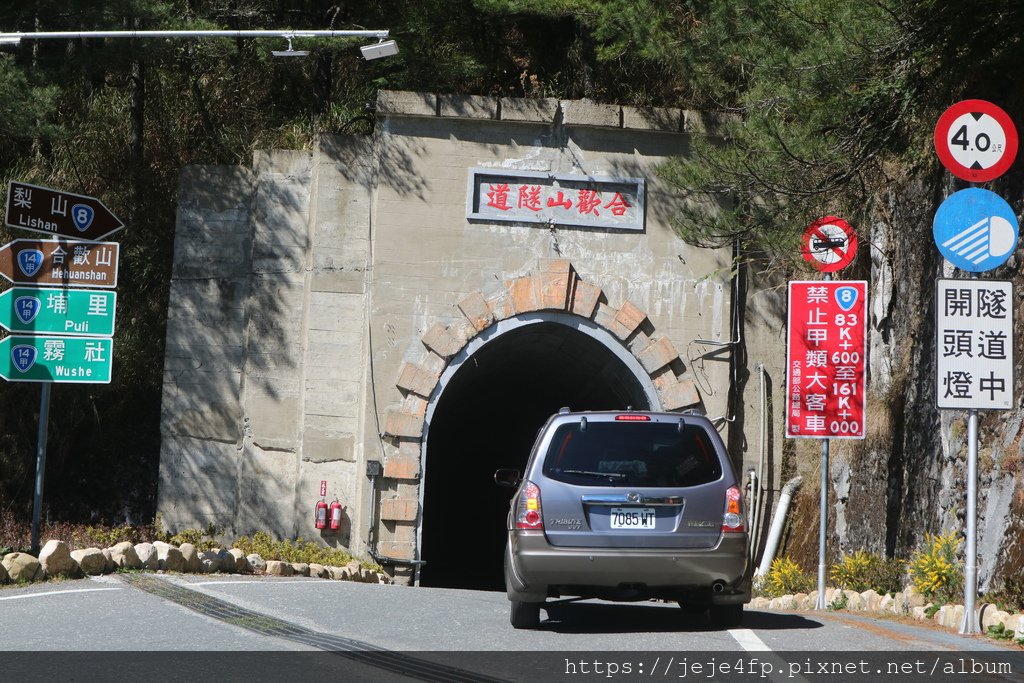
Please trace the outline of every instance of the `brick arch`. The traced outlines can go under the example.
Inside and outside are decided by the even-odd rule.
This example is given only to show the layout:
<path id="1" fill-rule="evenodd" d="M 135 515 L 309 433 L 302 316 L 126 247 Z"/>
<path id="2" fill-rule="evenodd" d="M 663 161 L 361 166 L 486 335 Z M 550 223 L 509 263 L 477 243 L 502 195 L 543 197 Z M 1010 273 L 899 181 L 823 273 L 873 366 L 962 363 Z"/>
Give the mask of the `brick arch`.
<path id="1" fill-rule="evenodd" d="M 396 384 L 404 397 L 401 408 L 388 413 L 384 430 L 385 436 L 414 442 L 416 451 L 422 436 L 427 405 L 447 364 L 472 338 L 495 323 L 519 314 L 540 311 L 559 311 L 585 317 L 607 330 L 630 350 L 650 377 L 665 411 L 681 410 L 700 403 L 701 398 L 692 379 L 682 376 L 684 365 L 672 342 L 664 336 L 656 336 L 645 312 L 628 300 L 616 309 L 609 304 L 601 288 L 580 278 L 572 264 L 566 259 L 542 259 L 534 272 L 505 282 L 499 293 L 488 298 L 480 290 L 468 294 L 457 304 L 461 317 L 447 324 L 437 322 L 420 338 L 423 348 L 419 362 L 404 362 Z M 406 444 L 404 451 L 411 455 L 412 444 Z"/>
<path id="2" fill-rule="evenodd" d="M 390 442 L 384 461 L 384 477 L 390 481 L 391 494 L 383 494 L 380 503 L 380 521 L 387 525 L 378 547 L 381 556 L 409 560 L 416 558 L 416 537 L 419 518 L 419 482 L 427 408 L 448 364 L 473 338 L 496 323 L 525 313 L 550 311 L 582 316 L 604 329 L 634 356 L 655 387 L 662 409 L 672 411 L 698 405 L 702 399 L 693 380 L 683 375 L 685 367 L 672 342 L 663 336 L 657 336 L 645 312 L 628 300 L 616 309 L 610 305 L 601 288 L 580 278 L 570 261 L 563 259 L 541 259 L 532 273 L 506 281 L 498 293 L 487 296 L 477 290 L 459 301 L 455 320 L 446 324 L 437 322 L 421 337 L 417 360 L 403 363 L 396 384 L 404 396 L 401 406 L 387 413 L 383 436 Z"/>

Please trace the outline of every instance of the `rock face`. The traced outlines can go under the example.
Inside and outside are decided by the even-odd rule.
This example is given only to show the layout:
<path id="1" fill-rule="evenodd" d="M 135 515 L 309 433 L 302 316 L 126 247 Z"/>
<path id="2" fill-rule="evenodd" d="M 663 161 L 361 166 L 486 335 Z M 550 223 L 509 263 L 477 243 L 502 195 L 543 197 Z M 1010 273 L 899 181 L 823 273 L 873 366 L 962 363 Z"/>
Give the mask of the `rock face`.
<path id="1" fill-rule="evenodd" d="M 242 550 L 234 548 L 227 551 L 228 557 L 233 566 L 233 571 L 236 573 L 250 573 L 251 571 L 249 564 Z"/>
<path id="2" fill-rule="evenodd" d="M 276 560 L 271 560 L 266 562 L 266 573 L 273 576 L 292 576 L 294 573 L 294 569 L 290 563 Z"/>
<path id="3" fill-rule="evenodd" d="M 106 559 L 102 550 L 94 547 L 71 551 L 70 556 L 74 562 L 76 562 L 83 573 L 87 575 L 99 575 L 103 573 L 106 565 Z"/>
<path id="4" fill-rule="evenodd" d="M 78 567 L 72 559 L 69 548 L 65 542 L 58 540 L 50 540 L 45 544 L 40 552 L 39 561 L 44 571 L 47 576 L 76 576 Z"/>
<path id="5" fill-rule="evenodd" d="M 43 576 L 43 569 L 38 559 L 26 553 L 14 552 L 3 557 L 2 564 L 6 570 L 11 582 L 25 581 L 29 582 L 41 579 Z"/>
<path id="6" fill-rule="evenodd" d="M 117 544 L 110 548 L 111 559 L 118 568 L 131 569 L 142 569 L 142 564 L 138 556 L 132 543 L 126 541 Z"/>

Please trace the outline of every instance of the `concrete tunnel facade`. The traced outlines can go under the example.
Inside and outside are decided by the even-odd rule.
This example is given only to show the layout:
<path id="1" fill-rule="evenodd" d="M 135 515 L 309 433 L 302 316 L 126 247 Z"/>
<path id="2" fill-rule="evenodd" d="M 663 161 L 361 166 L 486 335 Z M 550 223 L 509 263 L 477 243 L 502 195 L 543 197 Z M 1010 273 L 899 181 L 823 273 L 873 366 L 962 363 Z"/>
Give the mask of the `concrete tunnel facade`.
<path id="1" fill-rule="evenodd" d="M 735 333 L 731 250 L 698 248 L 681 240 L 671 226 L 687 198 L 658 178 L 657 167 L 671 156 L 689 154 L 692 135 L 715 135 L 714 120 L 681 110 L 649 110 L 579 101 L 505 99 L 381 91 L 374 136 L 323 136 L 312 151 L 260 151 L 250 167 L 189 167 L 182 170 L 166 346 L 158 510 L 170 530 L 215 524 L 226 539 L 262 529 L 283 538 L 314 538 L 364 557 L 372 552 L 402 583 L 500 589 L 502 536 L 510 491 L 493 485 L 494 469 L 523 466 L 538 428 L 558 408 L 699 410 L 718 420 L 728 443 L 745 444 L 741 400 L 730 406 Z M 314 505 L 323 497 L 344 504 L 343 526 L 336 530 L 314 528 Z M 733 452 L 737 468 L 757 453 Z"/>

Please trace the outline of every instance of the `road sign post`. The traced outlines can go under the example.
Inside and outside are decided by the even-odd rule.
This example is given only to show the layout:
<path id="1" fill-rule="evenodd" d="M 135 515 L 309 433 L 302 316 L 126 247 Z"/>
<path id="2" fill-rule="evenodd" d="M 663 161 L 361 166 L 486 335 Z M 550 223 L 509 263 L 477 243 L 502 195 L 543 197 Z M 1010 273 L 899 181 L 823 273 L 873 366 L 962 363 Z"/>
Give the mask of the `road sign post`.
<path id="1" fill-rule="evenodd" d="M 71 336 L 112 336 L 114 332 L 116 307 L 116 292 L 107 290 L 68 289 L 15 287 L 0 294 L 0 326 L 15 334 L 55 334 Z"/>
<path id="2" fill-rule="evenodd" d="M 0 340 L 0 376 L 10 381 L 78 383 L 109 383 L 111 378 L 112 352 L 112 338 L 29 336 L 10 336 Z"/>
<path id="3" fill-rule="evenodd" d="M 81 240 L 97 241 L 125 227 L 123 222 L 119 219 L 99 200 L 95 198 L 10 180 L 7 198 L 5 224 L 11 227 Z"/>
<path id="4" fill-rule="evenodd" d="M 962 635 L 981 632 L 977 609 L 977 507 L 978 409 L 1009 409 L 1013 403 L 1012 318 L 1012 283 L 977 281 L 978 274 L 1004 265 L 1016 248 L 1019 232 L 1016 214 L 1004 200 L 990 191 L 974 187 L 952 194 L 940 205 L 933 222 L 934 241 L 945 259 L 958 268 L 971 274 L 971 280 L 938 280 L 936 301 L 937 319 L 937 403 L 938 408 L 968 408 L 968 432 L 966 536 L 964 586 L 964 614 L 959 631 Z M 939 118 L 934 131 L 934 145 L 940 161 L 954 176 L 974 183 L 995 180 L 1011 166 L 1018 150 L 1017 130 L 1009 116 L 1000 107 L 982 100 L 966 100 L 949 107 Z"/>
<path id="5" fill-rule="evenodd" d="M 828 273 L 840 270 L 850 264 L 855 259 L 858 243 L 856 234 L 848 222 L 835 216 L 827 216 L 810 223 L 803 236 L 802 251 L 803 258 L 820 271 Z"/>
<path id="6" fill-rule="evenodd" d="M 816 609 L 825 609 L 826 549 L 828 512 L 829 456 L 830 438 L 855 439 L 865 438 L 864 404 L 865 389 L 867 283 L 863 281 L 833 281 L 827 273 L 824 281 L 798 281 L 789 283 L 787 374 L 786 436 L 790 438 L 822 438 L 819 538 L 818 593 Z"/>
<path id="7" fill-rule="evenodd" d="M 956 177 L 972 182 L 986 182 L 1000 176 L 1012 165 L 1018 150 L 1018 138 L 1015 126 L 1005 111 L 992 103 L 982 100 L 964 100 L 950 107 L 940 116 L 935 127 L 933 137 L 934 147 L 941 162 Z"/>
<path id="8" fill-rule="evenodd" d="M 114 288 L 117 283 L 119 259 L 119 244 L 114 242 L 83 242 L 63 240 L 16 239 L 0 248 L 0 276 L 18 285 L 107 288 Z"/>

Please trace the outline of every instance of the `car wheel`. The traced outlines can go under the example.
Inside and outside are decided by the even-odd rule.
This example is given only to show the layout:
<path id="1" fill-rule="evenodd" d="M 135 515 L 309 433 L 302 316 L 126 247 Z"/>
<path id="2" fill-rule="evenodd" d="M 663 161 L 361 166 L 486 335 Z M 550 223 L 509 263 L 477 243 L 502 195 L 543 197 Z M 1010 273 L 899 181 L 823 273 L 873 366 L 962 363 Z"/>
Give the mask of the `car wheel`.
<path id="1" fill-rule="evenodd" d="M 541 603 L 531 602 L 510 601 L 510 623 L 516 629 L 533 629 L 539 627 L 540 617 L 540 611 Z"/>
<path id="2" fill-rule="evenodd" d="M 735 604 L 733 605 L 712 605 L 710 608 L 710 618 L 713 625 L 721 627 L 733 627 L 738 626 L 742 623 L 743 617 L 743 604 Z"/>

